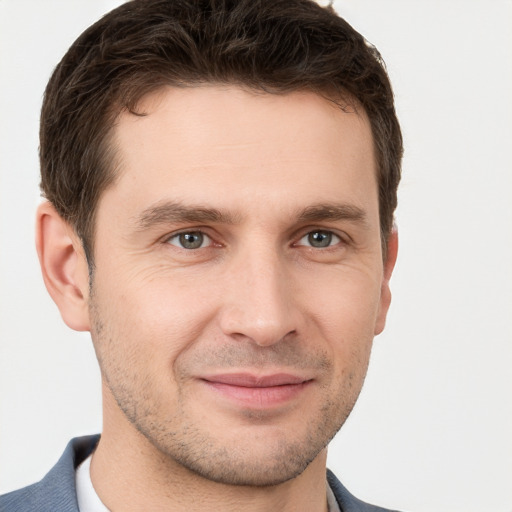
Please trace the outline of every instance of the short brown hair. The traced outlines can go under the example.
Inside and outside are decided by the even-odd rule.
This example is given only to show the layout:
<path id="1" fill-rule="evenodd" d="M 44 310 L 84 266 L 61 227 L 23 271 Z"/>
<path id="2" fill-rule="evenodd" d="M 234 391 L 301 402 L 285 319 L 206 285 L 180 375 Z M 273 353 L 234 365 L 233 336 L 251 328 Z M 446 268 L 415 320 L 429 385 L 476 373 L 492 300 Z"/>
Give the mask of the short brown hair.
<path id="1" fill-rule="evenodd" d="M 40 138 L 41 188 L 45 197 L 52 202 L 59 214 L 72 225 L 81 239 L 90 265 L 93 257 L 94 214 L 100 195 L 116 177 L 109 137 L 118 115 L 124 110 L 134 111 L 137 103 L 144 95 L 166 85 L 181 87 L 204 83 L 229 83 L 277 94 L 300 90 L 310 90 L 331 98 L 355 98 L 368 114 L 373 134 L 378 172 L 380 221 L 383 245 L 391 231 L 401 169 L 402 137 L 394 106 L 392 89 L 380 53 L 330 7 L 323 8 L 311 0 L 134 0 L 116 8 L 90 27 L 75 41 L 56 68 L 46 88 L 41 117 Z"/>

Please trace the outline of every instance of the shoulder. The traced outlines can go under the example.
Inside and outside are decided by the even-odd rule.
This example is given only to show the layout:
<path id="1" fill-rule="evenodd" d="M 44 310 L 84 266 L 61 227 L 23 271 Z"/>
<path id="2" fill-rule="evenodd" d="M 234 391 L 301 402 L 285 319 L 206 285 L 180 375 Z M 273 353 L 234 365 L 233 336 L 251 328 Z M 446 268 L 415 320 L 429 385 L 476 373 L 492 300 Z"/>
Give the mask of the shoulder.
<path id="1" fill-rule="evenodd" d="M 327 479 L 330 487 L 334 494 L 342 512 L 398 512 L 365 503 L 354 496 L 347 490 L 330 470 L 327 470 Z"/>
<path id="2" fill-rule="evenodd" d="M 94 449 L 99 439 L 98 435 L 72 439 L 68 444 L 64 452 L 57 463 L 41 481 L 18 490 L 0 496 L 0 512 L 36 512 L 74 511 L 78 512 L 75 483 L 75 469 Z"/>

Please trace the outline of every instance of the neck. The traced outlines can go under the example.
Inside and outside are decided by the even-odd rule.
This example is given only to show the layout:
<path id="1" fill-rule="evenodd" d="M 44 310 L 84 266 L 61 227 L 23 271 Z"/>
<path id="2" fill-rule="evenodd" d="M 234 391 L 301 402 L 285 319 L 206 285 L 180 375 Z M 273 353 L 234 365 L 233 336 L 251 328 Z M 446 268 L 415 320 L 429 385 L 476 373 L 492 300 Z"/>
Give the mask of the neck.
<path id="1" fill-rule="evenodd" d="M 196 474 L 160 452 L 141 434 L 130 425 L 120 429 L 118 425 L 110 427 L 105 423 L 101 439 L 91 461 L 91 477 L 93 485 L 102 502 L 113 512 L 121 510 L 128 512 L 143 510 L 182 512 L 214 510 L 245 512 L 258 512 L 278 510 L 285 512 L 326 512 L 326 450 L 322 451 L 299 476 L 279 485 L 263 487 L 233 486 L 211 481 Z"/>

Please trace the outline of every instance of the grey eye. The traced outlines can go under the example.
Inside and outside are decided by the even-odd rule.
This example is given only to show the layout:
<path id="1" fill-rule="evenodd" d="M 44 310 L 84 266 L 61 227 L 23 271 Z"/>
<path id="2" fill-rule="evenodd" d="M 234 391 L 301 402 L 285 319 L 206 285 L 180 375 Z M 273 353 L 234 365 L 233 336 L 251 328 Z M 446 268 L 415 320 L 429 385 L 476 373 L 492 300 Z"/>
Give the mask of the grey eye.
<path id="1" fill-rule="evenodd" d="M 178 247 L 191 250 L 201 248 L 209 243 L 209 237 L 203 233 L 199 231 L 194 231 L 192 232 L 186 232 L 180 233 L 174 236 L 169 239 L 169 243 Z"/>
<path id="2" fill-rule="evenodd" d="M 316 248 L 325 248 L 330 246 L 341 242 L 341 240 L 338 236 L 331 232 L 322 230 L 319 230 L 310 232 L 301 238 L 299 244 L 308 246 Z"/>

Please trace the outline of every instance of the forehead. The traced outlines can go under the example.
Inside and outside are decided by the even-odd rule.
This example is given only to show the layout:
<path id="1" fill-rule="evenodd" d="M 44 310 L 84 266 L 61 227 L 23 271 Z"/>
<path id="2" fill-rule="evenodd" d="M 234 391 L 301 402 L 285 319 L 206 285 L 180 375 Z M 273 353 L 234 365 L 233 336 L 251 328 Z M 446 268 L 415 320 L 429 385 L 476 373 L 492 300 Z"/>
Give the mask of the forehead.
<path id="1" fill-rule="evenodd" d="M 117 155 L 119 174 L 115 184 L 104 193 L 106 197 L 124 199 L 124 207 L 136 212 L 164 199 L 243 209 L 258 198 L 259 204 L 279 204 L 284 208 L 288 202 L 291 208 L 301 208 L 307 202 L 338 201 L 349 198 L 357 203 L 367 197 L 376 198 L 375 161 L 370 125 L 363 109 L 343 108 L 312 92 L 297 92 L 278 95 L 245 90 L 237 87 L 208 85 L 199 87 L 166 88 L 144 98 L 137 107 L 138 115 L 126 112 L 121 115 L 114 129 L 113 137 Z"/>

